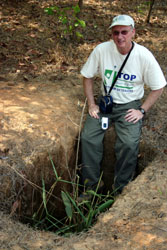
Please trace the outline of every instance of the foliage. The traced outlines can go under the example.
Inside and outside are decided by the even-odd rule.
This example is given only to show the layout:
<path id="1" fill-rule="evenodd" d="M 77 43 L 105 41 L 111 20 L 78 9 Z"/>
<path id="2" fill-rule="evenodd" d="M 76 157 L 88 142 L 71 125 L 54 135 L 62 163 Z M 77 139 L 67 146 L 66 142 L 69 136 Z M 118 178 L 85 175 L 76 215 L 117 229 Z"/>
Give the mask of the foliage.
<path id="1" fill-rule="evenodd" d="M 76 6 L 62 8 L 57 6 L 45 8 L 45 13 L 47 13 L 49 15 L 55 15 L 59 23 L 60 24 L 62 25 L 62 29 L 61 38 L 68 37 L 68 35 L 71 39 L 80 38 L 78 39 L 83 38 L 83 34 L 79 31 L 82 29 L 86 27 L 86 25 L 85 21 L 78 18 L 78 14 L 80 13 L 80 8 L 77 4 Z"/>
<path id="2" fill-rule="evenodd" d="M 153 6 L 155 2 L 155 0 L 151 0 L 149 8 L 149 10 L 146 20 L 147 23 L 151 22 L 150 21 L 151 14 L 153 7 Z"/>
<path id="3" fill-rule="evenodd" d="M 91 195 L 91 199 L 80 202 L 77 202 L 79 201 L 73 199 L 67 192 L 62 191 L 62 195 L 67 215 L 67 216 L 69 220 L 69 228 L 74 227 L 76 233 L 85 230 L 86 230 L 91 226 L 92 226 L 96 219 L 97 215 L 103 212 L 111 206 L 114 201 L 109 195 L 104 196 L 92 190 L 89 190 L 87 194 Z"/>
<path id="4" fill-rule="evenodd" d="M 96 220 L 97 216 L 102 212 L 103 212 L 111 206 L 114 201 L 113 197 L 109 194 L 105 195 L 100 194 L 99 195 L 97 191 L 99 186 L 98 184 L 96 190 L 89 190 L 85 193 L 91 198 L 79 201 L 78 196 L 78 189 L 82 186 L 77 183 L 68 182 L 68 181 L 61 179 L 58 175 L 52 159 L 51 160 L 52 165 L 55 175 L 55 182 L 52 186 L 48 193 L 46 190 L 44 178 L 42 178 L 42 197 L 43 201 L 40 207 L 33 217 L 34 226 L 38 228 L 42 228 L 46 230 L 53 230 L 58 234 L 62 234 L 67 235 L 76 232 L 80 232 L 87 229 L 93 225 Z M 58 182 L 62 182 L 72 184 L 70 185 L 75 185 L 75 193 L 72 195 L 67 192 L 62 190 L 61 193 L 62 201 L 64 205 L 66 214 L 65 218 L 59 219 L 55 218 L 54 214 L 50 213 L 48 207 L 48 202 L 52 194 L 53 190 Z"/>
<path id="5" fill-rule="evenodd" d="M 145 11 L 147 11 L 150 6 L 151 1 L 149 0 L 150 1 L 145 1 L 141 3 L 137 6 L 137 10 L 140 14 L 145 15 Z"/>
<path id="6" fill-rule="evenodd" d="M 144 1 L 143 3 L 141 3 L 137 6 L 137 10 L 140 14 L 145 15 L 146 15 L 146 13 L 147 11 L 146 22 L 149 23 L 151 15 L 151 13 L 153 6 L 155 2 L 155 0 L 148 0 Z"/>

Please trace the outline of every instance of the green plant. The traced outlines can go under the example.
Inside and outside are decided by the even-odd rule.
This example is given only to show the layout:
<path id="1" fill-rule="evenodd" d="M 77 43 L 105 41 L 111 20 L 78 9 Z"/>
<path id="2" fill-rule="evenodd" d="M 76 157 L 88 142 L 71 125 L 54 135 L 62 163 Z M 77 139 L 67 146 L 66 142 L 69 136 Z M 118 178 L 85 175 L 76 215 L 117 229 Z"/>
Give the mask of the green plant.
<path id="1" fill-rule="evenodd" d="M 37 212 L 34 215 L 32 219 L 34 223 L 34 226 L 38 228 L 42 228 L 46 230 L 53 230 L 58 234 L 62 234 L 67 235 L 76 232 L 80 232 L 87 229 L 93 225 L 96 220 L 97 216 L 102 212 L 103 212 L 111 206 L 114 201 L 113 197 L 109 194 L 105 195 L 100 194 L 99 195 L 97 191 L 99 186 L 98 184 L 96 190 L 88 190 L 87 193 L 92 198 L 81 202 L 78 201 L 78 190 L 82 186 L 77 183 L 70 182 L 65 180 L 58 176 L 56 169 L 53 162 L 51 158 L 50 158 L 55 176 L 55 181 L 54 183 L 48 192 L 46 190 L 44 178 L 42 178 L 42 199 L 43 201 Z M 58 182 L 62 182 L 70 184 L 75 186 L 75 190 L 74 194 L 70 194 L 67 192 L 62 190 L 61 193 L 62 201 L 64 205 L 65 209 L 66 215 L 63 219 L 57 219 L 54 214 L 54 208 L 52 214 L 48 208 L 48 203 L 52 195 L 54 189 Z"/>
<path id="2" fill-rule="evenodd" d="M 76 233 L 85 230 L 86 230 L 93 225 L 96 219 L 97 215 L 103 212 L 111 206 L 114 201 L 110 196 L 98 194 L 94 191 L 89 189 L 88 194 L 92 196 L 91 200 L 86 200 L 79 203 L 70 196 L 69 193 L 65 192 L 62 191 L 62 197 L 65 207 L 66 212 L 69 222 L 69 228 L 73 227 Z"/>
<path id="3" fill-rule="evenodd" d="M 155 1 L 156 0 L 147 0 L 141 3 L 137 6 L 137 10 L 140 14 L 144 15 L 148 15 L 146 17 L 146 22 L 149 23 L 150 21 L 151 14 Z"/>
<path id="4" fill-rule="evenodd" d="M 151 1 L 145 1 L 141 3 L 137 6 L 137 10 L 140 14 L 145 15 L 145 12 L 147 12 L 149 7 L 150 7 L 150 5 Z"/>
<path id="5" fill-rule="evenodd" d="M 78 18 L 78 14 L 80 13 L 80 8 L 77 4 L 76 6 L 68 7 L 61 8 L 57 6 L 45 8 L 45 13 L 47 13 L 49 15 L 55 15 L 59 23 L 62 27 L 61 38 L 63 38 L 69 36 L 71 37 L 69 38 L 82 38 L 83 36 L 83 35 L 80 31 L 80 29 L 82 29 L 86 27 L 86 25 L 85 21 Z"/>

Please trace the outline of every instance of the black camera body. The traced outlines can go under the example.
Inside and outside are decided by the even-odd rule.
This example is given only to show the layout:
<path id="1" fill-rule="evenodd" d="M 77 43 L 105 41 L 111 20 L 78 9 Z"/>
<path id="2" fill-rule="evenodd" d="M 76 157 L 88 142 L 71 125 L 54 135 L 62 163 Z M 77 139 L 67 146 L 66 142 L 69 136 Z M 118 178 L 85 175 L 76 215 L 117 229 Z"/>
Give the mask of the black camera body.
<path id="1" fill-rule="evenodd" d="M 99 106 L 100 112 L 104 114 L 108 114 L 112 113 L 113 99 L 111 95 L 104 95 L 106 96 L 102 96 L 100 99 Z"/>

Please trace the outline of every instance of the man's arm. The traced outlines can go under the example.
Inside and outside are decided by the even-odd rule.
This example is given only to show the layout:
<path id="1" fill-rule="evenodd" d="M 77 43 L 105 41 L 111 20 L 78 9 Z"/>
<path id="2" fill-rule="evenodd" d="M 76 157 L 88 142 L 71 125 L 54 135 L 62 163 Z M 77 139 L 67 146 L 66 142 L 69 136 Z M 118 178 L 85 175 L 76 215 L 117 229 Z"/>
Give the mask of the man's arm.
<path id="1" fill-rule="evenodd" d="M 163 91 L 163 88 L 156 90 L 152 90 L 149 94 L 144 102 L 141 107 L 142 108 L 147 112 L 153 105 L 161 95 Z M 139 111 L 141 110 L 129 109 L 126 114 L 125 119 L 126 121 L 135 123 L 141 119 L 143 118 L 143 114 Z"/>
<path id="2" fill-rule="evenodd" d="M 87 97 L 88 105 L 88 109 L 90 116 L 91 116 L 98 119 L 99 118 L 98 114 L 99 112 L 99 108 L 95 103 L 93 89 L 93 78 L 85 78 L 84 76 L 83 81 L 83 85 L 85 96 Z"/>
<path id="3" fill-rule="evenodd" d="M 141 107 L 147 112 L 153 105 L 161 95 L 163 91 L 163 88 L 156 90 L 152 90 L 149 94 L 145 101 L 144 102 Z"/>

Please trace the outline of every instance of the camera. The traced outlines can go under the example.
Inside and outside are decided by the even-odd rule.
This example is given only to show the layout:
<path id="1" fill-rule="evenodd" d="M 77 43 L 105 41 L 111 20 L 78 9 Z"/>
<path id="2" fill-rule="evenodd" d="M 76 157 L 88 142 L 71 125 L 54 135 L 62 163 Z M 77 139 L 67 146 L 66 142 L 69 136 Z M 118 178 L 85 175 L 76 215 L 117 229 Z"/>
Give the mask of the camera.
<path id="1" fill-rule="evenodd" d="M 100 112 L 104 114 L 108 114 L 112 113 L 112 105 L 113 101 L 112 96 L 108 95 L 104 96 L 101 96 L 99 104 Z"/>
<path id="2" fill-rule="evenodd" d="M 101 122 L 101 127 L 104 131 L 105 130 L 108 128 L 108 117 L 102 117 Z"/>

